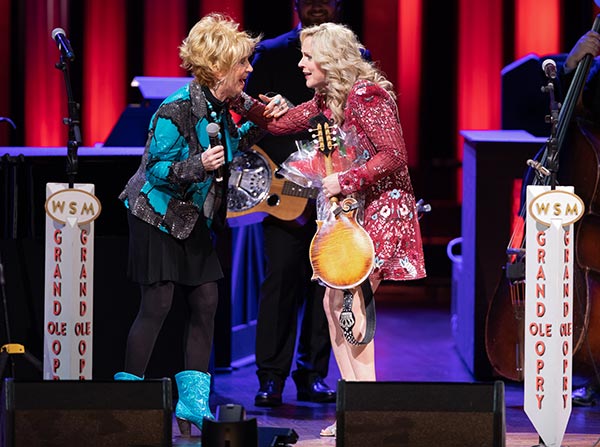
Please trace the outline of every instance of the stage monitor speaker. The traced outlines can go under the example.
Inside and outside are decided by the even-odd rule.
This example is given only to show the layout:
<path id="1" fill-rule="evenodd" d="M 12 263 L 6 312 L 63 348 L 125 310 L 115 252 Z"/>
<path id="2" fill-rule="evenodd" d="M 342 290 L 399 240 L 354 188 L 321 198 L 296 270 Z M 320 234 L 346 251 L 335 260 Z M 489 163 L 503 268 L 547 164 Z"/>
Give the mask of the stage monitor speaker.
<path id="1" fill-rule="evenodd" d="M 201 447 L 258 447 L 258 437 L 257 420 L 254 418 L 232 422 L 226 422 L 216 421 L 206 418 L 203 421 L 201 437 Z"/>
<path id="2" fill-rule="evenodd" d="M 172 402 L 171 381 L 167 378 L 157 380 L 131 381 L 77 381 L 73 380 L 22 382 L 6 378 L 2 391 L 2 447 L 53 447 L 76 446 L 97 447 L 172 446 Z"/>
<path id="3" fill-rule="evenodd" d="M 294 429 L 281 427 L 258 427 L 258 447 L 288 447 L 292 444 L 296 443 L 299 437 Z"/>
<path id="4" fill-rule="evenodd" d="M 245 419 L 246 413 L 245 409 L 242 405 L 230 403 L 229 404 L 219 405 L 216 411 L 216 420 L 220 422 L 236 422 L 241 421 Z"/>
<path id="5" fill-rule="evenodd" d="M 443 446 L 448 447 L 505 447 L 505 415 L 504 384 L 500 381 L 492 383 L 352 382 L 339 380 L 337 392 L 337 432 L 336 447 L 400 447 L 404 446 L 419 447 Z"/>

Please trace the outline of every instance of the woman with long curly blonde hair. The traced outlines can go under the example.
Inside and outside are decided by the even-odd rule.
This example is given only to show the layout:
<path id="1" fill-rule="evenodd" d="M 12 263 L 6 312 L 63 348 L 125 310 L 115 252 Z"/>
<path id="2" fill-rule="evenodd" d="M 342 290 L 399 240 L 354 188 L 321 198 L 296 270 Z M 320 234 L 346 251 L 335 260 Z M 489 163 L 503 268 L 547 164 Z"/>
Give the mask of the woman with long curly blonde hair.
<path id="1" fill-rule="evenodd" d="M 414 194 L 408 170 L 407 155 L 392 84 L 376 67 L 361 57 L 362 45 L 354 33 L 343 24 L 325 23 L 320 25 L 303 29 L 300 36 L 302 57 L 298 65 L 306 78 L 306 86 L 315 90 L 314 98 L 289 110 L 287 114 L 271 122 L 259 122 L 265 106 L 254 100 L 245 100 L 244 107 L 249 110 L 249 117 L 275 134 L 291 134 L 311 128 L 316 116 L 322 115 L 341 130 L 355 135 L 357 142 L 356 146 L 367 158 L 366 162 L 326 176 L 321 180 L 323 199 L 361 194 L 364 198 L 364 218 L 361 224 L 372 240 L 375 252 L 374 265 L 368 281 L 374 293 L 382 280 L 402 281 L 419 279 L 426 276 L 422 243 Z M 352 311 L 356 314 L 355 334 L 350 335 L 342 329 L 340 323 L 345 291 L 327 286 L 324 302 L 334 354 L 342 379 L 349 381 L 376 381 L 374 341 L 359 345 L 354 342 L 366 333 L 365 305 L 361 288 L 353 289 Z M 322 436 L 335 436 L 337 427 L 333 424 L 322 431 Z M 274 105 L 269 105 L 265 107 L 269 112 Z M 350 262 L 346 258 L 339 262 Z"/>
<path id="2" fill-rule="evenodd" d="M 324 95 L 327 107 L 331 110 L 333 119 L 336 124 L 342 125 L 345 119 L 344 110 L 348 96 L 356 81 L 364 80 L 373 82 L 388 92 L 391 98 L 395 99 L 395 94 L 393 86 L 373 64 L 363 58 L 362 53 L 366 48 L 359 42 L 355 34 L 348 28 L 331 23 L 326 23 L 320 26 L 304 29 L 301 34 L 302 43 L 309 37 L 312 43 L 312 60 L 323 72 L 327 73 L 327 83 L 315 87 L 316 93 Z M 317 38 L 313 38 L 316 34 Z"/>

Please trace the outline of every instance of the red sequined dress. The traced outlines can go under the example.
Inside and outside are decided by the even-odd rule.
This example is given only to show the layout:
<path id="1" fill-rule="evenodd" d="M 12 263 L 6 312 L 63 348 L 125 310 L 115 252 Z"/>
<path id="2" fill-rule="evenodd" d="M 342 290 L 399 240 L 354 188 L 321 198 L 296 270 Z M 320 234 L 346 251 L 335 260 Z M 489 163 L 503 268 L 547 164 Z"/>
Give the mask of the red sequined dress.
<path id="1" fill-rule="evenodd" d="M 373 275 L 382 280 L 407 280 L 423 278 L 426 274 L 421 236 L 413 189 L 409 174 L 406 149 L 395 101 L 383 88 L 369 81 L 360 80 L 355 83 L 348 96 L 345 111 L 345 119 L 341 130 L 352 130 L 358 138 L 358 147 L 368 150 L 368 159 L 365 163 L 340 173 L 338 177 L 344 196 L 360 191 L 365 197 L 364 219 L 363 226 L 372 239 L 375 249 L 375 269 Z M 310 118 L 322 113 L 330 119 L 331 113 L 325 106 L 324 98 L 318 94 L 311 100 L 293 108 L 281 118 L 273 121 L 262 120 L 263 105 L 244 94 L 240 102 L 244 102 L 245 115 L 274 134 L 296 133 L 311 127 Z"/>

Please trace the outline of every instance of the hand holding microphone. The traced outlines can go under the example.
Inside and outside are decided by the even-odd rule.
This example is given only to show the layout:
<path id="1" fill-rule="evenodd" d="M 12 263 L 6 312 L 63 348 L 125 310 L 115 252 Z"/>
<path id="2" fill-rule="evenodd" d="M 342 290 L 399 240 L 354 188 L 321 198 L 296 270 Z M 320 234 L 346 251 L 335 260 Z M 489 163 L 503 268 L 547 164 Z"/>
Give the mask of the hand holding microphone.
<path id="1" fill-rule="evenodd" d="M 203 153 L 203 163 L 208 170 L 215 170 L 215 182 L 222 182 L 224 175 L 223 171 L 225 163 L 225 156 L 224 149 L 220 142 L 219 134 L 220 130 L 220 126 L 215 123 L 209 123 L 206 128 L 207 134 L 208 132 L 210 146 L 208 150 Z"/>

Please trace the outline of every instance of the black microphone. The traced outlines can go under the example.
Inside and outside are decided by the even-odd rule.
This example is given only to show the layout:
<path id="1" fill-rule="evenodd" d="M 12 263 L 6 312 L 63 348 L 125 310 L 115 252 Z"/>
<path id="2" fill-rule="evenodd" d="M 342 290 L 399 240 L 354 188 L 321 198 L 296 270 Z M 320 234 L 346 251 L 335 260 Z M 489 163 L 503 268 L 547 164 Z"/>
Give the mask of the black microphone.
<path id="1" fill-rule="evenodd" d="M 73 61 L 75 58 L 75 56 L 70 43 L 66 36 L 65 31 L 61 28 L 55 28 L 51 34 L 52 39 L 55 41 L 64 57 L 69 61 Z"/>
<path id="2" fill-rule="evenodd" d="M 210 148 L 215 146 L 220 145 L 220 137 L 219 139 L 220 126 L 215 123 L 209 123 L 206 128 L 209 138 Z M 215 180 L 217 182 L 223 182 L 223 164 L 216 169 Z"/>
<path id="3" fill-rule="evenodd" d="M 555 61 L 551 59 L 545 59 L 542 64 L 542 68 L 546 76 L 550 79 L 555 79 L 557 76 L 557 67 Z"/>

